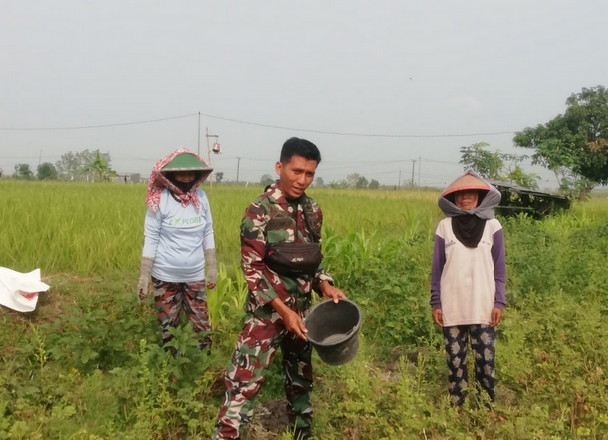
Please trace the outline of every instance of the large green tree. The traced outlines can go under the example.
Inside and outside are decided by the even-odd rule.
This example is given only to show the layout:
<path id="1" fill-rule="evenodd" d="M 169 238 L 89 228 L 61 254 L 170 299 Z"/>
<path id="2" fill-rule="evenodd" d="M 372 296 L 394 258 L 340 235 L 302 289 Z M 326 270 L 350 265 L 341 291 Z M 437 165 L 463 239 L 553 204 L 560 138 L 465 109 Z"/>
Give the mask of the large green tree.
<path id="1" fill-rule="evenodd" d="M 461 158 L 460 163 L 464 165 L 466 170 L 470 168 L 476 171 L 481 176 L 487 179 L 509 182 L 524 187 L 534 189 L 538 189 L 537 176 L 533 173 L 525 173 L 519 164 L 528 156 L 502 153 L 497 150 L 493 152 L 487 149 L 491 146 L 483 141 L 469 146 L 464 146 L 460 148 Z"/>
<path id="2" fill-rule="evenodd" d="M 547 122 L 533 127 L 528 127 L 516 133 L 513 140 L 516 146 L 534 149 L 532 157 L 533 163 L 541 165 L 553 172 L 561 186 L 566 189 L 576 189 L 587 192 L 597 184 L 608 184 L 608 91 L 603 85 L 590 88 L 583 88 L 580 93 L 572 94 L 566 101 L 566 111 Z"/>
<path id="3" fill-rule="evenodd" d="M 357 188 L 367 188 L 367 187 L 369 183 L 366 177 L 363 176 L 358 173 L 352 173 L 352 174 L 347 175 L 346 180 L 349 186 Z"/>
<path id="4" fill-rule="evenodd" d="M 261 185 L 266 186 L 272 184 L 274 181 L 273 177 L 269 174 L 263 174 L 260 180 Z"/>
<path id="5" fill-rule="evenodd" d="M 48 162 L 44 162 L 37 167 L 37 176 L 38 180 L 57 180 L 58 176 L 57 170 L 53 164 Z"/>
<path id="6" fill-rule="evenodd" d="M 14 168 L 15 170 L 14 177 L 18 179 L 31 180 L 34 178 L 34 174 L 31 169 L 29 164 L 23 163 L 17 163 Z"/>
<path id="7" fill-rule="evenodd" d="M 499 152 L 492 152 L 488 150 L 489 144 L 484 142 L 480 142 L 467 146 L 460 147 L 461 159 L 459 162 L 465 166 L 465 168 L 472 168 L 481 176 L 488 179 L 498 180 L 501 179 L 501 172 L 504 165 L 504 161 Z"/>
<path id="8" fill-rule="evenodd" d="M 81 153 L 77 152 L 69 151 L 71 152 L 64 153 L 59 161 L 57 161 L 55 165 L 58 172 L 60 178 L 64 180 L 77 180 L 83 177 L 80 172 L 84 164 L 83 159 Z"/>
<path id="9" fill-rule="evenodd" d="M 84 180 L 94 176 L 99 180 L 106 180 L 115 173 L 111 168 L 111 159 L 109 153 L 102 153 L 98 150 L 91 151 L 86 149 L 79 152 L 71 151 L 62 155 L 60 160 L 55 163 L 56 168 L 60 179 L 67 180 Z"/>
<path id="10" fill-rule="evenodd" d="M 84 158 L 85 164 L 81 171 L 84 174 L 93 174 L 94 180 L 100 182 L 105 181 L 109 181 L 111 176 L 117 175 L 110 167 L 109 161 L 106 156 L 102 154 L 99 150 L 95 150 L 90 156 Z"/>

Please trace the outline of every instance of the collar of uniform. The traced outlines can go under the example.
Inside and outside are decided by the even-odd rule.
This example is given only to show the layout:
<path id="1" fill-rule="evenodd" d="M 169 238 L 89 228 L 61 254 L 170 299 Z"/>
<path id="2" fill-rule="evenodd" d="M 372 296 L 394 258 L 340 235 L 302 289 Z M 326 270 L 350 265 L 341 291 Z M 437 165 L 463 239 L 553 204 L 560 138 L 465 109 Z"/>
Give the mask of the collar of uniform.
<path id="1" fill-rule="evenodd" d="M 306 196 L 305 192 L 299 199 L 288 199 L 285 195 L 280 189 L 278 185 L 278 181 L 271 184 L 268 188 L 266 192 L 268 195 L 268 197 L 271 202 L 286 206 L 290 205 L 296 205 L 300 203 Z"/>

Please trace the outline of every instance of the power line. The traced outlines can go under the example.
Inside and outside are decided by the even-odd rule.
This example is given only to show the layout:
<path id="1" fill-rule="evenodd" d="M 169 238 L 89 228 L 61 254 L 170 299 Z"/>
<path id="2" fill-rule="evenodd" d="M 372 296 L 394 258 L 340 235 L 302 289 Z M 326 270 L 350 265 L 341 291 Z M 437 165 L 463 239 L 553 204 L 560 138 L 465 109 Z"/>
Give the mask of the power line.
<path id="1" fill-rule="evenodd" d="M 189 114 L 162 118 L 145 120 L 141 121 L 127 122 L 93 125 L 75 126 L 53 127 L 30 127 L 22 128 L 0 127 L 0 130 L 5 131 L 46 131 L 69 130 L 75 130 L 97 128 L 105 128 L 119 126 L 124 126 L 159 122 L 196 116 L 197 112 L 192 114 Z"/>
<path id="2" fill-rule="evenodd" d="M 426 135 L 418 134 L 398 134 L 376 133 L 347 132 L 322 130 L 290 127 L 243 120 L 198 112 L 188 114 L 148 120 L 91 125 L 52 127 L 0 127 L 0 131 L 45 131 L 76 130 L 98 128 L 104 128 L 152 123 L 185 118 L 202 115 L 210 118 L 228 121 L 236 123 L 285 130 L 342 136 L 363 137 L 396 138 L 434 138 L 457 137 L 487 136 L 511 134 L 516 131 L 481 132 L 477 133 L 462 133 L 430 134 Z"/>
<path id="3" fill-rule="evenodd" d="M 224 120 L 232 122 L 257 126 L 271 128 L 314 133 L 346 136 L 367 137 L 403 138 L 427 138 L 450 137 L 484 136 L 510 134 L 516 131 L 487 132 L 479 133 L 447 134 L 422 135 L 404 134 L 363 133 L 353 132 L 348 132 L 330 131 L 311 129 L 306 129 L 275 125 L 248 121 L 237 119 L 202 113 L 200 114 L 210 118 Z"/>

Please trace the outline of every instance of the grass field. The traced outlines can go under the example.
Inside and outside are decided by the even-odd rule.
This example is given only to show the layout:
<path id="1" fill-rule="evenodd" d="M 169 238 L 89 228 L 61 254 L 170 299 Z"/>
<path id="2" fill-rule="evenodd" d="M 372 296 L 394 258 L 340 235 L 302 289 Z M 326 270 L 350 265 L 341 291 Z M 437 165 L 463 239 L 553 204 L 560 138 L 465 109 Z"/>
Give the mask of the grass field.
<path id="1" fill-rule="evenodd" d="M 482 396 L 472 395 L 465 406 L 456 410 L 448 404 L 446 370 L 440 330 L 432 324 L 429 305 L 429 277 L 434 229 L 441 216 L 434 192 L 312 189 L 308 192 L 324 207 L 324 263 L 347 295 L 361 306 L 364 316 L 358 357 L 342 367 L 328 367 L 315 355 L 315 437 L 323 440 L 366 439 L 608 439 L 608 340 L 604 323 L 608 314 L 606 257 L 608 253 L 608 199 L 597 199 L 576 205 L 563 215 L 537 221 L 522 217 L 502 219 L 507 249 L 507 308 L 497 341 L 497 399 L 493 413 L 485 409 Z M 40 297 L 37 310 L 26 315 L 0 308 L 3 337 L 0 343 L 0 439 L 207 439 L 214 425 L 223 390 L 220 380 L 240 327 L 246 288 L 239 267 L 239 222 L 244 209 L 262 188 L 217 185 L 205 188 L 211 201 L 220 269 L 218 288 L 208 293 L 215 348 L 210 356 L 191 348 L 191 333 L 187 324 L 177 329 L 175 341 L 185 356 L 174 358 L 162 351 L 151 302 L 139 302 L 135 293 L 143 238 L 145 185 L 28 182 L 0 180 L 0 265 L 24 272 L 39 268 L 51 289 Z M 290 439 L 279 416 L 282 403 L 282 382 L 276 361 L 259 398 L 248 439 Z"/>

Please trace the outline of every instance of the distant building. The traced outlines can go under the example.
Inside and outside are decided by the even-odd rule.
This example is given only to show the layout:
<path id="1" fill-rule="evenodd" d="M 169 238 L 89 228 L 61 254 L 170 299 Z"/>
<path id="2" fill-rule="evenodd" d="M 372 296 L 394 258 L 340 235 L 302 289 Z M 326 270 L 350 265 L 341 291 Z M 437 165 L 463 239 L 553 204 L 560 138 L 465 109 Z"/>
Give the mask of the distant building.
<path id="1" fill-rule="evenodd" d="M 114 177 L 114 181 L 117 183 L 134 184 L 138 184 L 142 182 L 142 180 L 140 174 L 138 173 L 128 174 L 130 173 L 124 173 L 122 174 L 118 174 Z"/>

